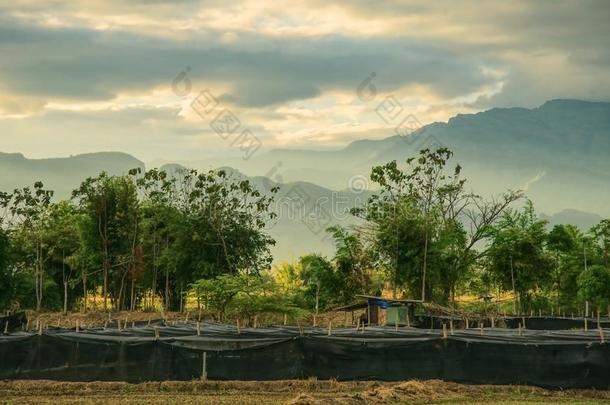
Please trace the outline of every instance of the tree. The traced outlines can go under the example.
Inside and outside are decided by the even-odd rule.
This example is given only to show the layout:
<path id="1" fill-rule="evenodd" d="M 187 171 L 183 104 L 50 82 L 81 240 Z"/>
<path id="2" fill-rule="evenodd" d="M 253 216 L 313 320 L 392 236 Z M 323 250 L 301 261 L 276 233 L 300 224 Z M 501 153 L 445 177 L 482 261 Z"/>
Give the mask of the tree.
<path id="1" fill-rule="evenodd" d="M 491 229 L 492 239 L 491 246 L 489 250 L 488 259 L 489 270 L 497 276 L 504 290 L 512 290 L 519 302 L 522 311 L 529 309 L 531 305 L 532 293 L 544 287 L 550 279 L 553 266 L 552 260 L 544 248 L 547 235 L 545 227 L 547 222 L 537 218 L 532 203 L 528 200 L 523 211 L 509 211 L 505 213 L 500 221 Z"/>
<path id="2" fill-rule="evenodd" d="M 316 254 L 310 254 L 300 258 L 299 262 L 301 270 L 300 276 L 305 289 L 304 293 L 308 308 L 312 309 L 318 315 L 320 308 L 327 309 L 331 303 L 335 302 L 340 290 L 339 286 L 343 281 L 339 281 L 332 264 L 323 256 Z"/>
<path id="3" fill-rule="evenodd" d="M 488 229 L 512 203 L 521 197 L 521 193 L 510 191 L 499 197 L 487 200 L 475 194 L 465 192 L 466 179 L 461 178 L 462 167 L 458 164 L 448 173 L 446 167 L 453 154 L 448 148 L 440 148 L 436 150 L 422 149 L 418 156 L 407 159 L 406 168 L 402 168 L 394 161 L 372 168 L 371 180 L 379 185 L 380 191 L 371 197 L 365 207 L 352 210 L 352 213 L 366 220 L 369 224 L 364 229 L 380 254 L 381 263 L 389 270 L 394 296 L 399 287 L 406 284 L 410 293 L 423 299 L 439 299 L 443 302 L 455 297 L 455 287 L 464 277 L 476 261 L 486 254 L 485 245 L 479 252 L 474 248 L 489 235 Z"/>
<path id="4" fill-rule="evenodd" d="M 48 259 L 47 252 L 48 247 L 43 241 L 43 236 L 47 222 L 49 210 L 48 209 L 51 202 L 53 191 L 45 189 L 42 182 L 35 182 L 33 188 L 26 187 L 19 189 L 15 189 L 12 196 L 12 206 L 9 208 L 13 218 L 13 226 L 18 227 L 18 232 L 24 248 L 22 258 L 24 265 L 34 267 L 36 304 L 36 311 L 40 311 L 42 306 L 45 282 L 45 264 Z"/>
<path id="5" fill-rule="evenodd" d="M 601 263 L 607 268 L 610 269 L 610 219 L 605 219 L 590 229 L 589 234 L 591 238 L 592 244 L 597 255 L 601 259 Z"/>
<path id="6" fill-rule="evenodd" d="M 610 271 L 602 265 L 592 265 L 580 274 L 577 278 L 578 296 L 580 300 L 589 302 L 596 306 L 599 311 L 603 310 L 609 305 L 610 293 Z"/>

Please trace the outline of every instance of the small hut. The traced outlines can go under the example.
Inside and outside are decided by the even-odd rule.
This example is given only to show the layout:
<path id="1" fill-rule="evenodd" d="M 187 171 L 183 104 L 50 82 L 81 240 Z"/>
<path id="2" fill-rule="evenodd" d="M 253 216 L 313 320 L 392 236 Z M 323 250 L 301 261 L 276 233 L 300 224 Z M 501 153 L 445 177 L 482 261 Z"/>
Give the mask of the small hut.
<path id="1" fill-rule="evenodd" d="M 409 319 L 413 321 L 415 316 L 416 306 L 424 302 L 420 300 L 396 299 L 365 295 L 356 295 L 357 302 L 334 309 L 337 311 L 344 311 L 347 319 L 347 313 L 351 312 L 352 325 L 356 323 L 354 317 L 354 311 L 362 309 L 366 309 L 365 314 L 365 323 L 367 326 L 384 324 L 395 325 L 408 325 Z M 385 311 L 385 316 L 382 317 L 381 311 Z M 382 318 L 386 321 L 381 323 Z"/>

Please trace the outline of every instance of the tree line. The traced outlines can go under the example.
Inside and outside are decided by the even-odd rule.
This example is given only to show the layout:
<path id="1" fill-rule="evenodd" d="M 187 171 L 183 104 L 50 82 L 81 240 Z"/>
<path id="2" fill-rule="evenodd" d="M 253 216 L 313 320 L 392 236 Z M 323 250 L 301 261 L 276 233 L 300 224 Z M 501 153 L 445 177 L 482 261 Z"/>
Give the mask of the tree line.
<path id="1" fill-rule="evenodd" d="M 363 224 L 350 228 L 335 226 L 328 229 L 336 248 L 332 258 L 317 254 L 304 255 L 295 262 L 273 266 L 270 248 L 275 242 L 264 228 L 276 215 L 271 206 L 278 187 L 262 195 L 249 181 L 229 176 L 224 170 L 201 173 L 190 169 L 170 173 L 155 169 L 143 172 L 137 168 L 122 176 L 101 175 L 83 180 L 68 201 L 53 201 L 53 192 L 40 183 L 0 194 L 0 308 L 77 309 L 86 310 L 91 298 L 102 301 L 95 304 L 102 309 L 150 309 L 183 310 L 188 295 L 221 319 L 234 314 L 279 313 L 296 317 L 303 311 L 317 312 L 353 301 L 355 293 L 390 294 L 396 297 L 416 298 L 453 306 L 462 294 L 510 296 L 509 304 L 516 313 L 534 310 L 574 312 L 586 305 L 605 310 L 610 299 L 610 219 L 604 220 L 585 233 L 572 225 L 557 225 L 550 229 L 521 191 L 509 191 L 487 199 L 471 191 L 459 165 L 451 166 L 452 152 L 445 148 L 425 150 L 401 163 L 394 161 L 372 168 L 370 177 L 377 190 L 365 205 L 350 210 Z"/>

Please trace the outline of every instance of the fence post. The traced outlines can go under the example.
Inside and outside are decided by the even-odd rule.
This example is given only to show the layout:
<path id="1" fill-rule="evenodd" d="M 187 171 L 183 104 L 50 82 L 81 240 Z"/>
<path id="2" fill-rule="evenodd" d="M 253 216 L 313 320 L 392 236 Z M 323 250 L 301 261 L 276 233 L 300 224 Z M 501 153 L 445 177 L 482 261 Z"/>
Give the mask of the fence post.
<path id="1" fill-rule="evenodd" d="M 207 379 L 207 352 L 204 351 L 203 353 L 202 366 L 202 374 L 201 379 L 204 381 L 208 380 Z"/>

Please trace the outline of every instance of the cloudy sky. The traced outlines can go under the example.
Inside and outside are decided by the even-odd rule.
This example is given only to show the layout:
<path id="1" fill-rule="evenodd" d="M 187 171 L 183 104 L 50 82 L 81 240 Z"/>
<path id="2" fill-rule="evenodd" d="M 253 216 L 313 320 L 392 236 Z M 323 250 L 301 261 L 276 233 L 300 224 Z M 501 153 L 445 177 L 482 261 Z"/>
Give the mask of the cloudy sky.
<path id="1" fill-rule="evenodd" d="M 374 113 L 380 102 L 390 96 L 423 124 L 494 107 L 514 106 L 535 107 L 552 98 L 574 98 L 607 101 L 610 97 L 610 1 L 413 1 L 307 0 L 284 3 L 264 0 L 242 1 L 89 0 L 55 1 L 15 0 L 0 3 L 0 152 L 20 152 L 32 158 L 107 150 L 126 151 L 147 162 L 156 159 L 199 159 L 233 153 L 229 140 L 218 135 L 211 124 L 216 114 L 228 113 L 241 124 L 237 131 L 248 130 L 261 141 L 263 148 L 336 148 L 355 139 L 391 136 L 394 128 Z M 213 110 L 203 114 L 192 109 L 192 100 L 203 94 Z"/>

